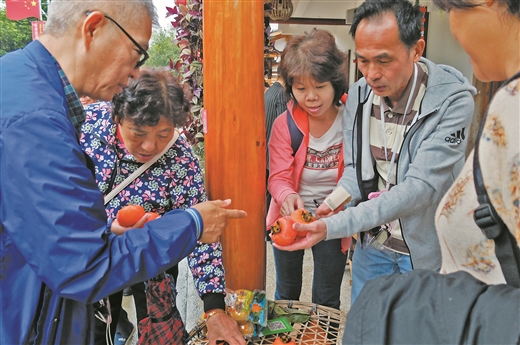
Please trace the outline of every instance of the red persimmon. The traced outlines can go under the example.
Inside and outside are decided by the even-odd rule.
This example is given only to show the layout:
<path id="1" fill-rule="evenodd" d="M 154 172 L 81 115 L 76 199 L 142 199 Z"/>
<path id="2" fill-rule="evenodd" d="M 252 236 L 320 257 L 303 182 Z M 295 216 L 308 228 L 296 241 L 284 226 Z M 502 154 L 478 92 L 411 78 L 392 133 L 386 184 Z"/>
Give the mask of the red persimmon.
<path id="1" fill-rule="evenodd" d="M 281 337 L 277 337 L 273 343 L 273 345 L 296 345 L 295 341 L 287 336 L 283 336 Z"/>
<path id="2" fill-rule="evenodd" d="M 156 219 L 160 217 L 160 214 L 159 214 L 155 212 L 146 212 L 146 215 L 149 215 L 149 217 L 147 221 L 145 222 L 149 222 Z"/>
<path id="3" fill-rule="evenodd" d="M 298 209 L 294 211 L 293 211 L 290 216 L 296 223 L 307 224 L 311 223 L 316 220 L 315 219 L 311 212 L 310 212 L 305 209 Z M 297 237 L 304 237 L 307 235 L 308 231 L 298 231 L 297 233 Z"/>
<path id="4" fill-rule="evenodd" d="M 271 239 L 277 244 L 281 246 L 286 246 L 294 242 L 297 235 L 297 231 L 293 229 L 294 220 L 289 217 L 281 217 L 272 225 L 270 229 L 271 233 Z"/>
<path id="5" fill-rule="evenodd" d="M 131 227 L 137 222 L 145 215 L 145 211 L 142 206 L 138 205 L 131 204 L 123 207 L 120 209 L 116 216 L 118 222 L 121 226 L 126 227 Z"/>

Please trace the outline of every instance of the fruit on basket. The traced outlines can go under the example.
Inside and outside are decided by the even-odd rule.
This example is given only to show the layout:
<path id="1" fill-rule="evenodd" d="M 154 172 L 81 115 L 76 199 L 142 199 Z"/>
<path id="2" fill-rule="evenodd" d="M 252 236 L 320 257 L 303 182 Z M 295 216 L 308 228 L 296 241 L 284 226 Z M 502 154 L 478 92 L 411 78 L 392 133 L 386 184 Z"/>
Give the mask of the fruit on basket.
<path id="1" fill-rule="evenodd" d="M 296 345 L 296 342 L 288 336 L 286 335 L 282 335 L 284 336 L 277 337 L 273 343 L 273 345 Z"/>

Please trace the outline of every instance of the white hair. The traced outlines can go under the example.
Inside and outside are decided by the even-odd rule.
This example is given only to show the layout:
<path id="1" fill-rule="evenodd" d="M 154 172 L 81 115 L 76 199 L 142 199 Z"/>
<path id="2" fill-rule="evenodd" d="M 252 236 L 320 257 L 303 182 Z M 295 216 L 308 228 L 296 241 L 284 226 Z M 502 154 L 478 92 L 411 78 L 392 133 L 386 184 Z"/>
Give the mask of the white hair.
<path id="1" fill-rule="evenodd" d="M 48 10 L 48 17 L 44 33 L 57 37 L 63 36 L 72 26 L 85 17 L 87 11 L 97 10 L 101 11 L 115 19 L 122 26 L 128 25 L 145 16 L 149 17 L 154 27 L 159 27 L 158 15 L 152 0 L 57 0 L 53 0 L 49 3 Z"/>

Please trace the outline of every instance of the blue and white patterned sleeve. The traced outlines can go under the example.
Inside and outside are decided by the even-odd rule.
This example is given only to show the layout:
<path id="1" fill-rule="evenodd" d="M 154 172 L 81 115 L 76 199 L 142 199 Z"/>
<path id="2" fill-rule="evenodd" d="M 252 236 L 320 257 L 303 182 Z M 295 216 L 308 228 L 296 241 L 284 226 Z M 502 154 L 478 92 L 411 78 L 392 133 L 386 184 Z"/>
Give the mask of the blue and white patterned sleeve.
<path id="1" fill-rule="evenodd" d="M 222 257 L 222 247 L 220 242 L 209 244 L 198 242 L 192 254 L 188 256 L 187 260 L 194 279 L 194 283 L 199 295 L 204 300 L 204 311 L 216 308 L 225 309 L 224 295 L 225 293 L 225 274 Z M 173 205 L 176 207 L 186 208 L 207 200 L 204 184 L 203 175 L 198 160 L 189 147 L 182 138 L 181 142 L 185 144 L 181 157 L 175 157 L 177 166 L 182 165 L 182 170 L 177 171 L 182 178 L 177 184 L 182 184 L 184 192 L 183 198 L 177 198 L 177 200 L 184 200 L 183 205 Z"/>

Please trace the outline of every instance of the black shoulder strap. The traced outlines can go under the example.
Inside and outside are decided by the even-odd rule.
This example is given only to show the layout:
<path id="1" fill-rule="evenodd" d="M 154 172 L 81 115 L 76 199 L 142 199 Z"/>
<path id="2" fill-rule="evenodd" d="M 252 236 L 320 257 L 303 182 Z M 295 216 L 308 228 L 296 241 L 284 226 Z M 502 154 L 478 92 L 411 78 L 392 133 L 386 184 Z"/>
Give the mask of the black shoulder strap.
<path id="1" fill-rule="evenodd" d="M 495 243 L 495 253 L 500 263 L 507 284 L 515 287 L 520 288 L 520 250 L 513 236 L 497 213 L 490 200 L 484 185 L 478 157 L 479 157 L 479 145 L 488 112 L 486 112 L 480 126 L 475 145 L 474 153 L 473 166 L 474 182 L 479 203 L 480 204 L 474 212 L 474 220 L 488 239 L 493 239 Z"/>
<path id="2" fill-rule="evenodd" d="M 296 124 L 289 109 L 287 108 L 286 112 L 288 125 L 289 130 L 291 139 L 292 154 L 293 158 L 294 156 L 301 144 L 303 140 L 303 134 L 299 129 Z"/>
<path id="3" fill-rule="evenodd" d="M 355 166 L 358 185 L 361 195 L 361 201 L 368 201 L 368 193 L 377 191 L 377 188 L 379 176 L 376 169 L 374 168 L 375 173 L 373 178 L 369 180 L 363 180 L 362 168 L 363 134 L 363 108 L 368 101 L 372 90 L 370 90 L 367 96 L 362 101 L 362 89 L 359 85 L 358 94 L 358 104 L 354 121 L 354 127 L 356 131 L 356 142 L 354 145 L 354 138 L 352 141 L 352 154 L 355 150 L 357 155 L 353 159 Z"/>

